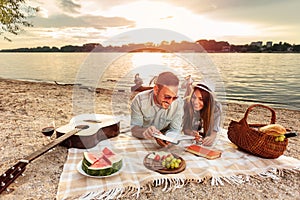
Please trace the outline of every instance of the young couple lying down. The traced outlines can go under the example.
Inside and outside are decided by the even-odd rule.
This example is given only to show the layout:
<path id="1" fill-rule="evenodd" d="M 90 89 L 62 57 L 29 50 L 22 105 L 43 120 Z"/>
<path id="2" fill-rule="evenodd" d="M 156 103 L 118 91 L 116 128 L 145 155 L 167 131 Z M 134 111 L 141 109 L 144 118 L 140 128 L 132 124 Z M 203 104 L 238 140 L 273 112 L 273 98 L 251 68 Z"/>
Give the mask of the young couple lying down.
<path id="1" fill-rule="evenodd" d="M 154 139 L 153 135 L 158 134 L 164 134 L 169 131 L 181 133 L 182 132 L 186 135 L 194 136 L 196 141 L 201 143 L 206 146 L 210 146 L 214 143 L 217 133 L 220 129 L 221 105 L 215 100 L 213 92 L 206 84 L 202 83 L 192 86 L 192 83 L 188 84 L 187 87 L 186 97 L 183 99 L 177 96 L 179 88 L 179 80 L 177 76 L 171 72 L 162 72 L 158 77 L 155 85 L 152 90 L 147 90 L 136 95 L 131 104 L 131 132 L 134 137 L 148 139 Z M 158 143 L 163 146 L 168 145 L 162 141 L 158 140 Z"/>

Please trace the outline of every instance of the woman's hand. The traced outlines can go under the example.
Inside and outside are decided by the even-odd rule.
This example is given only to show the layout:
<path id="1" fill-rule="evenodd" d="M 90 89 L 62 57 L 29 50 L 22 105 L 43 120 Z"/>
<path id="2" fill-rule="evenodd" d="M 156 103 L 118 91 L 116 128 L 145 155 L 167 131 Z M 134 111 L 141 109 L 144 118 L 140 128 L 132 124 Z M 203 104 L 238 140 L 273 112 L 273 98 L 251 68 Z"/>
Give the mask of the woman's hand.
<path id="1" fill-rule="evenodd" d="M 192 131 L 191 135 L 195 137 L 195 140 L 196 142 L 201 144 L 203 139 L 202 138 L 202 137 L 199 133 L 198 131 Z"/>
<path id="2" fill-rule="evenodd" d="M 216 137 L 216 133 L 212 133 L 212 135 L 208 136 L 203 139 L 202 144 L 206 146 L 211 146 L 214 142 Z"/>
<path id="3" fill-rule="evenodd" d="M 190 135 L 195 137 L 195 141 L 198 143 L 202 143 L 202 137 L 199 133 L 198 131 L 192 130 L 187 130 L 185 133 L 185 134 Z"/>

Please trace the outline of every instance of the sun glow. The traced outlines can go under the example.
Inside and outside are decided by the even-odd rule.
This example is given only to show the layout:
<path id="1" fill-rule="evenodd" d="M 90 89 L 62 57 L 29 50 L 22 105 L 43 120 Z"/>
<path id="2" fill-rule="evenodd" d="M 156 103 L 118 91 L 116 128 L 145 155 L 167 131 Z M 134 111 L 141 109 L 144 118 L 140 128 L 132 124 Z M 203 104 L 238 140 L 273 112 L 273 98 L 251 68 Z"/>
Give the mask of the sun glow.
<path id="1" fill-rule="evenodd" d="M 221 38 L 225 36 L 233 36 L 242 37 L 255 35 L 259 34 L 254 25 L 229 22 L 212 20 L 202 15 L 198 15 L 184 8 L 161 2 L 140 1 L 140 2 L 129 3 L 125 5 L 116 6 L 109 10 L 101 12 L 101 15 L 104 15 L 108 17 L 115 17 L 113 16 L 123 17 L 129 20 L 135 21 L 136 29 L 141 28 L 154 28 L 171 30 L 184 35 L 193 41 L 205 38 Z M 111 34 L 115 35 L 119 31 L 123 32 L 124 30 L 115 28 L 112 30 L 106 30 L 107 35 Z"/>
<path id="2" fill-rule="evenodd" d="M 183 37 L 189 41 L 194 41 L 202 39 L 212 39 L 218 41 L 227 41 L 232 44 L 244 44 L 259 40 L 276 42 L 285 41 L 282 37 L 297 40 L 297 30 L 293 24 L 284 22 L 284 24 L 277 23 L 271 24 L 262 17 L 246 18 L 249 14 L 239 18 L 239 14 L 244 14 L 241 9 L 237 14 L 235 6 L 221 7 L 215 7 L 211 10 L 205 10 L 205 5 L 188 2 L 187 5 L 179 6 L 181 2 L 176 1 L 176 4 L 171 1 L 132 0 L 126 1 L 96 1 L 98 0 L 73 1 L 74 5 L 63 4 L 58 1 L 38 1 L 32 0 L 30 5 L 41 8 L 33 22 L 34 27 L 25 28 L 26 33 L 19 34 L 18 37 L 11 36 L 16 42 L 12 43 L 0 42 L 2 48 L 24 47 L 28 43 L 27 39 L 18 39 L 21 38 L 33 38 L 30 46 L 39 46 L 47 44 L 60 44 L 60 46 L 70 43 L 73 44 L 81 44 L 93 42 L 103 43 L 118 38 L 114 36 L 123 35 L 115 41 L 117 46 L 127 43 L 137 43 L 152 42 L 157 44 L 163 41 L 172 41 L 181 42 Z M 137 31 L 143 29 L 148 29 L 149 35 Z M 171 32 L 163 34 L 162 30 Z M 134 30 L 136 34 L 129 35 Z M 40 42 L 45 40 L 45 44 Z M 245 12 L 249 10 L 244 8 Z"/>

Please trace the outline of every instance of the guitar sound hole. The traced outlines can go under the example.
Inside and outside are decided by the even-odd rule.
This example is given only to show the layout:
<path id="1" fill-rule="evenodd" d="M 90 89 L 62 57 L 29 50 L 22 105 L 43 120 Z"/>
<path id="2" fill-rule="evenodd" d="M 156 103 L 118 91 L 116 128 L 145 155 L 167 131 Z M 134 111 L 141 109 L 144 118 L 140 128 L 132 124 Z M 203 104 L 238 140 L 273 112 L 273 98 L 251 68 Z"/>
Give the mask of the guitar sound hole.
<path id="1" fill-rule="evenodd" d="M 74 128 L 81 129 L 88 129 L 90 127 L 87 125 L 79 125 Z"/>

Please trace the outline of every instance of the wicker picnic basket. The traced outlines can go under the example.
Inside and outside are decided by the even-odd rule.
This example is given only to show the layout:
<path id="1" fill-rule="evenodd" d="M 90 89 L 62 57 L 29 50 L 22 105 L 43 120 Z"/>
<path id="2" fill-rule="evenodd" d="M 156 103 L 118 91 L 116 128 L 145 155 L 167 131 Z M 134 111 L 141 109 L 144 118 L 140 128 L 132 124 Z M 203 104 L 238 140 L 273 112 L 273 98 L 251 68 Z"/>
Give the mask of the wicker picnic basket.
<path id="1" fill-rule="evenodd" d="M 262 107 L 267 109 L 272 112 L 271 119 L 271 124 L 275 124 L 276 119 L 276 115 L 274 110 L 267 106 L 259 104 L 254 104 L 249 107 L 245 113 L 243 118 L 238 122 L 232 120 L 229 125 L 227 134 L 230 141 L 236 145 L 241 149 L 254 155 L 264 158 L 277 158 L 283 154 L 286 149 L 288 143 L 288 139 L 286 138 L 281 142 L 275 141 L 275 136 L 265 134 L 265 133 L 258 131 L 258 128 L 267 125 L 265 124 L 248 124 L 247 119 L 248 115 L 253 108 L 258 107 Z"/>

